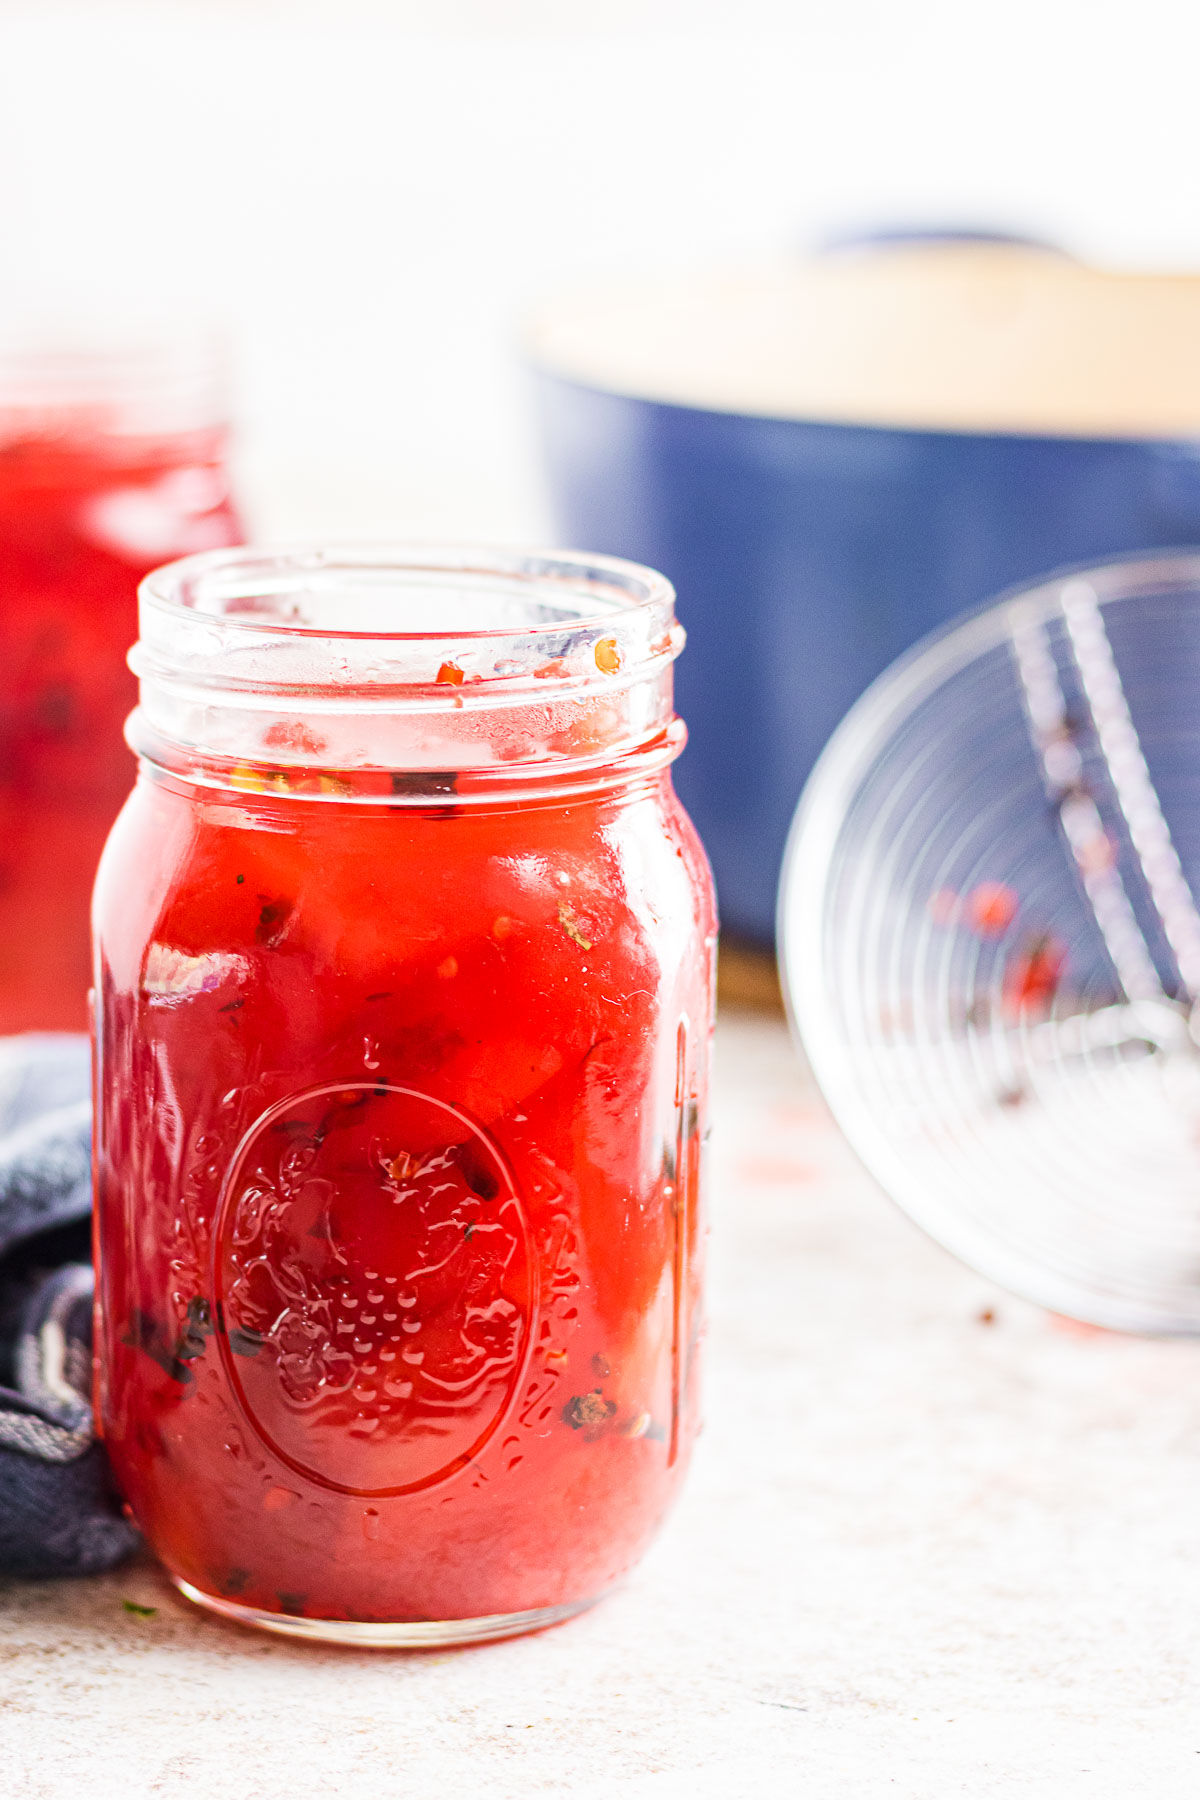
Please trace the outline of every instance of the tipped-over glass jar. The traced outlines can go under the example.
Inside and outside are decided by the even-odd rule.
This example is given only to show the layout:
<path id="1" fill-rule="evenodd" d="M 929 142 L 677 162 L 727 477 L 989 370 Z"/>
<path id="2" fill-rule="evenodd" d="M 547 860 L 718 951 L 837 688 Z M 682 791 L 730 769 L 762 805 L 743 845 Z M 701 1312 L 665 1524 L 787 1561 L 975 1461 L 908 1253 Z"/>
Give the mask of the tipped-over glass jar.
<path id="1" fill-rule="evenodd" d="M 188 334 L 123 346 L 106 342 L 77 348 L 0 337 L 0 943 L 0 1033 L 36 1028 L 85 1028 L 89 962 L 88 910 L 96 864 L 133 774 L 121 729 L 135 695 L 125 656 L 136 629 L 137 581 L 165 559 L 239 540 L 225 467 L 226 401 L 221 348 L 205 337 Z"/>
<path id="2" fill-rule="evenodd" d="M 95 903 L 99 1419 L 131 1513 L 185 1595 L 240 1620 L 306 1636 L 364 1644 L 417 1645 L 499 1637 L 566 1618 L 601 1596 L 642 1553 L 676 1493 L 696 1427 L 702 1236 L 700 1177 L 708 1075 L 715 918 L 708 864 L 670 780 L 685 734 L 672 709 L 672 663 L 682 644 L 669 583 L 650 571 L 605 558 L 482 552 L 235 553 L 198 556 L 151 575 L 141 588 L 140 705 L 129 724 L 141 775 L 102 858 Z"/>

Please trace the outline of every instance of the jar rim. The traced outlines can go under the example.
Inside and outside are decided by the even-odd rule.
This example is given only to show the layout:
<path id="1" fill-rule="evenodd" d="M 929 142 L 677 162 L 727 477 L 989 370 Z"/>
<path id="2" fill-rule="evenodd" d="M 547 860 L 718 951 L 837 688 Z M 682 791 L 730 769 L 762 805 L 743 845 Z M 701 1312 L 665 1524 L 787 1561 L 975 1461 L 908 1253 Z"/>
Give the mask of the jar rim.
<path id="1" fill-rule="evenodd" d="M 140 638 L 128 659 L 140 682 L 140 707 L 131 724 L 131 743 L 169 743 L 215 772 L 226 762 L 323 767 L 354 783 L 347 771 L 508 769 L 611 759 L 658 739 L 672 719 L 672 666 L 684 644 L 670 581 L 655 571 L 618 558 L 577 552 L 412 545 L 210 550 L 155 570 L 140 584 Z"/>
<path id="2" fill-rule="evenodd" d="M 353 643 L 407 644 L 528 639 L 550 631 L 603 629 L 657 608 L 672 612 L 676 592 L 667 578 L 651 568 L 619 557 L 569 550 L 528 550 L 489 545 L 469 546 L 414 542 L 405 544 L 242 546 L 200 552 L 157 568 L 144 578 L 138 591 L 144 626 L 145 610 L 220 624 L 221 629 Z M 466 585 L 488 584 L 529 596 L 542 615 L 523 622 L 508 617 L 483 626 L 460 622 L 411 630 L 354 627 L 305 617 L 299 609 L 302 595 L 314 606 L 319 584 L 387 582 L 399 587 L 453 582 L 456 578 Z M 568 604 L 571 595 L 596 601 L 595 610 L 581 610 Z M 266 607 L 271 600 L 291 605 L 292 611 Z M 562 604 L 557 616 L 553 616 L 553 598 Z"/>

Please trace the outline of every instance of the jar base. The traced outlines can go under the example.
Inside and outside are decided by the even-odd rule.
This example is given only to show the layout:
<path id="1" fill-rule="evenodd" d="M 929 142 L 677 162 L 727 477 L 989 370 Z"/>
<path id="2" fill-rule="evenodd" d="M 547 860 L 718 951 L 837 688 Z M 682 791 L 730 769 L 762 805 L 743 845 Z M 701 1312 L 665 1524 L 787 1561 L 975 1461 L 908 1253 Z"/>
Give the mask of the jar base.
<path id="1" fill-rule="evenodd" d="M 296 1615 L 272 1613 L 206 1594 L 178 1576 L 170 1577 L 183 1597 L 201 1607 L 246 1626 L 309 1641 L 362 1648 L 403 1649 L 451 1648 L 498 1640 L 541 1630 L 572 1618 L 596 1604 L 599 1595 L 561 1605 L 474 1618 L 437 1621 L 366 1622 L 316 1619 Z"/>

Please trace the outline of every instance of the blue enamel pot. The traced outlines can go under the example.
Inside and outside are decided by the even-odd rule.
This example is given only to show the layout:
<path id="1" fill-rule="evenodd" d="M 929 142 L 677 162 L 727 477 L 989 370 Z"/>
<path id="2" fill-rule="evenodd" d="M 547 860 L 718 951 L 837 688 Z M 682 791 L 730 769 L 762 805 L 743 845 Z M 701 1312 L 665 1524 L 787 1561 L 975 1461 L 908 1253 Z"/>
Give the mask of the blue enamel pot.
<path id="1" fill-rule="evenodd" d="M 651 563 L 676 583 L 689 646 L 677 669 L 679 709 L 691 733 L 677 783 L 714 863 L 724 927 L 764 946 L 772 942 L 777 882 L 789 823 L 806 776 L 835 725 L 873 679 L 921 636 L 997 592 L 1060 566 L 1200 540 L 1200 277 L 1107 274 L 1030 245 L 933 241 L 851 249 L 787 269 L 588 293 L 544 308 L 528 344 L 558 540 Z"/>

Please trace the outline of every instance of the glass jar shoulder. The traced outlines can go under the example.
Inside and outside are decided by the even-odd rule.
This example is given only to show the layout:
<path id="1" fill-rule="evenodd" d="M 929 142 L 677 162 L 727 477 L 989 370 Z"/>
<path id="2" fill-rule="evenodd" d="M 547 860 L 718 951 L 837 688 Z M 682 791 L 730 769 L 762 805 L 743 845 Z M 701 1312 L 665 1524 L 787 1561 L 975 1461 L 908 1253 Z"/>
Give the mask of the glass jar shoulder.
<path id="1" fill-rule="evenodd" d="M 228 1000 L 285 999 L 301 989 L 329 1038 L 358 1031 L 362 1010 L 393 1001 L 409 1014 L 493 1010 L 488 1029 L 503 1023 L 493 1011 L 502 993 L 520 996 L 522 1012 L 570 1035 L 606 1007 L 631 1005 L 673 987 L 712 933 L 712 900 L 703 853 L 666 779 L 633 796 L 604 795 L 565 805 L 382 807 L 254 794 L 186 795 L 165 784 L 143 778 L 114 828 L 98 877 L 95 910 L 98 943 L 113 982 L 127 989 L 164 983 Z"/>

